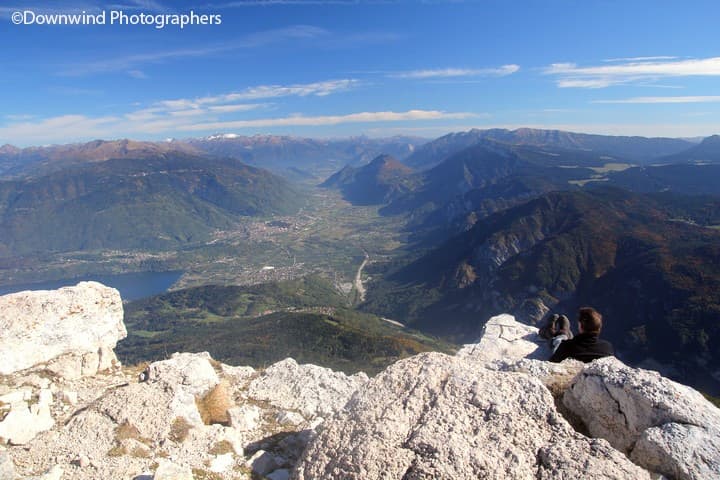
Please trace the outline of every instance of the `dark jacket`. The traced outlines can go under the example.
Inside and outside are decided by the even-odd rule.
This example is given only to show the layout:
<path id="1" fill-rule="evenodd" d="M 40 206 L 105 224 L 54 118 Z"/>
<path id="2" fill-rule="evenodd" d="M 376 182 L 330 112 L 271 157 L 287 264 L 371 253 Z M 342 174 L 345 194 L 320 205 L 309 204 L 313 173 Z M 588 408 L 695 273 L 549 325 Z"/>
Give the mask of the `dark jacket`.
<path id="1" fill-rule="evenodd" d="M 614 350 L 611 344 L 607 341 L 598 338 L 598 335 L 593 333 L 581 333 L 571 339 L 561 342 L 557 349 L 550 359 L 551 362 L 560 362 L 568 358 L 576 359 L 586 363 L 596 359 L 614 355 Z"/>

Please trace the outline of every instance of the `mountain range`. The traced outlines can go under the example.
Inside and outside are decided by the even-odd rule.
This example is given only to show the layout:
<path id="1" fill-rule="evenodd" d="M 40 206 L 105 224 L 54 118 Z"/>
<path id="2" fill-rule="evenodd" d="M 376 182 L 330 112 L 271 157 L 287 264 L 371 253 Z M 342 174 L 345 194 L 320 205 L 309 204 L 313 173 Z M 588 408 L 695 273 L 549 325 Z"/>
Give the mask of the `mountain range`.
<path id="1" fill-rule="evenodd" d="M 188 243 L 208 240 L 213 230 L 230 227 L 241 216 L 265 215 L 294 212 L 301 206 L 302 196 L 298 190 L 281 178 L 261 169 L 245 165 L 235 160 L 195 155 L 174 151 L 135 158 L 122 158 L 82 163 L 46 174 L 39 174 L 29 178 L 0 181 L 0 255 L 5 256 L 64 251 L 108 249 L 165 249 Z"/>
<path id="2" fill-rule="evenodd" d="M 272 307 L 250 314 L 229 310 L 226 316 L 243 320 L 214 325 L 216 306 L 229 305 L 223 296 L 262 305 L 279 294 L 266 289 L 258 293 L 213 287 L 154 300 L 139 309 L 164 318 L 198 318 L 161 332 L 143 313 L 133 325 L 139 332 L 133 356 L 146 348 L 158 355 L 163 345 L 205 345 L 231 333 L 264 337 L 279 335 L 272 325 L 306 339 L 304 345 L 314 352 L 352 351 L 357 361 L 372 365 L 377 352 L 372 345 L 385 344 L 389 356 L 400 355 L 402 342 L 386 344 L 383 335 L 356 334 L 362 324 L 388 326 L 379 317 L 392 318 L 420 331 L 458 341 L 474 340 L 489 316 L 507 311 L 528 322 L 539 322 L 553 311 L 571 314 L 579 305 L 592 304 L 607 316 L 606 334 L 625 361 L 653 361 L 674 368 L 690 382 L 717 393 L 720 359 L 712 348 L 720 339 L 720 154 L 720 136 L 693 142 L 680 139 L 598 136 L 555 131 L 495 129 L 455 133 L 427 143 L 414 138 L 317 140 L 270 136 L 243 137 L 231 135 L 167 142 L 100 141 L 74 145 L 23 149 L 0 147 L 0 256 L 21 263 L 25 257 L 55 252 L 113 249 L 161 251 L 209 241 L 216 230 L 230 230 L 242 217 L 297 213 L 322 175 L 322 188 L 336 189 L 351 203 L 367 206 L 352 227 L 333 230 L 333 237 L 322 241 L 352 243 L 365 228 L 405 228 L 386 233 L 388 244 L 366 253 L 370 261 L 357 278 L 370 278 L 361 314 L 327 295 L 328 305 Z M 325 205 L 337 205 L 335 196 L 315 190 L 317 222 Z M 299 230 L 300 240 L 293 248 L 303 248 L 305 230 Z M 313 345 L 301 329 L 318 337 Z M 192 337 L 202 330 L 209 340 Z M 273 173 L 244 162 L 274 169 Z M 351 248 L 367 249 L 361 242 Z"/>
<path id="3" fill-rule="evenodd" d="M 200 138 L 176 139 L 159 142 L 128 140 L 97 140 L 85 143 L 20 148 L 7 144 L 0 148 L 0 177 L 19 177 L 49 173 L 79 164 L 124 158 L 149 158 L 171 152 L 181 152 L 189 154 L 233 158 L 247 164 L 290 175 L 296 170 L 295 174 L 313 175 L 320 172 L 324 174 L 346 164 L 359 165 L 367 163 L 380 154 L 388 154 L 403 159 L 428 140 L 417 137 L 398 136 L 385 138 L 354 137 L 328 140 L 286 136 L 262 135 L 246 136 L 224 134 Z"/>
<path id="4" fill-rule="evenodd" d="M 403 159 L 428 140 L 417 137 L 400 136 L 384 138 L 355 137 L 325 140 L 285 136 L 259 135 L 248 137 L 236 135 L 218 135 L 197 139 L 191 139 L 172 142 L 185 144 L 209 154 L 235 158 L 249 164 L 283 173 L 292 168 L 311 173 L 326 173 L 348 164 L 356 166 L 366 164 L 379 155 L 384 154 Z"/>
<path id="5" fill-rule="evenodd" d="M 615 161 L 625 161 L 633 163 L 644 163 L 658 157 L 678 153 L 693 147 L 694 143 L 681 139 L 613 136 L 586 134 L 561 131 L 521 128 L 516 130 L 498 129 L 490 129 L 486 130 L 474 129 L 466 132 L 454 133 L 441 137 L 418 148 L 407 158 L 406 163 L 413 168 L 420 169 L 430 168 L 466 148 L 479 143 L 483 140 L 494 140 L 500 143 L 581 151 L 591 151 Z"/>
<path id="6" fill-rule="evenodd" d="M 714 159 L 720 159 L 720 137 L 709 137 L 698 144 L 678 139 L 630 137 L 613 137 L 527 129 L 512 130 L 475 130 L 444 136 L 420 147 L 403 162 L 421 170 L 414 173 L 395 167 L 396 176 L 378 175 L 376 163 L 357 168 L 348 166 L 327 179 L 323 186 L 340 190 L 347 200 L 355 203 L 383 205 L 380 212 L 387 215 L 410 214 L 413 237 L 443 238 L 443 233 L 457 233 L 469 227 L 479 218 L 553 190 L 570 190 L 602 184 L 618 186 L 633 191 L 720 195 L 720 170 Z"/>

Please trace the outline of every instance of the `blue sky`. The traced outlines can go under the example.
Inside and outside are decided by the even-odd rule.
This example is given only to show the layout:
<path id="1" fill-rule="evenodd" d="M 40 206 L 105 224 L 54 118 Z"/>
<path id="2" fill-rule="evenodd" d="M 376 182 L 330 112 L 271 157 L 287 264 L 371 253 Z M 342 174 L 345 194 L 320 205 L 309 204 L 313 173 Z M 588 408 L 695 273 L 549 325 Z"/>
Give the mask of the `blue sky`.
<path id="1" fill-rule="evenodd" d="M 0 65 L 0 142 L 22 146 L 115 138 L 156 139 L 194 137 L 217 133 L 282 134 L 317 137 L 406 134 L 430 137 L 475 127 L 537 127 L 609 134 L 692 137 L 720 133 L 720 1 L 595 1 L 591 0 L 501 1 L 322 1 L 252 1 L 234 0 L 186 1 L 148 0 L 12 1 L 0 3 Z M 12 19 L 17 10 L 31 16 L 106 12 L 105 25 L 14 25 Z M 220 15 L 221 24 L 156 27 L 158 16 L 189 14 L 191 10 L 198 14 Z M 151 16 L 155 25 L 109 25 L 112 11 Z"/>

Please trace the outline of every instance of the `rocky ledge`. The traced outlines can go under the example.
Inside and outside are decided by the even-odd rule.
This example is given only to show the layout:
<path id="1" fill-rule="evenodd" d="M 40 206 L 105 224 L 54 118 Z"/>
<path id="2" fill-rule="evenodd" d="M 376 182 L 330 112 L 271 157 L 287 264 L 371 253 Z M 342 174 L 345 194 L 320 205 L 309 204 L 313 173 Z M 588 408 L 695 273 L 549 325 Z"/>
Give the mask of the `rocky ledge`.
<path id="1" fill-rule="evenodd" d="M 351 376 L 288 359 L 262 370 L 221 364 L 205 353 L 176 353 L 166 360 L 129 368 L 120 366 L 111 350 L 125 334 L 118 292 L 96 283 L 85 283 L 52 292 L 27 292 L 0 297 L 0 360 L 0 480 L 39 479 L 133 479 L 137 480 L 224 479 L 345 479 L 496 478 L 521 479 L 589 478 L 618 479 L 720 479 L 720 412 L 697 392 L 650 371 L 631 368 L 612 358 L 585 365 L 570 360 L 556 365 L 542 360 L 549 355 L 536 330 L 504 315 L 490 319 L 478 344 L 464 346 L 455 357 L 432 352 L 401 360 L 370 380 L 364 373 Z"/>

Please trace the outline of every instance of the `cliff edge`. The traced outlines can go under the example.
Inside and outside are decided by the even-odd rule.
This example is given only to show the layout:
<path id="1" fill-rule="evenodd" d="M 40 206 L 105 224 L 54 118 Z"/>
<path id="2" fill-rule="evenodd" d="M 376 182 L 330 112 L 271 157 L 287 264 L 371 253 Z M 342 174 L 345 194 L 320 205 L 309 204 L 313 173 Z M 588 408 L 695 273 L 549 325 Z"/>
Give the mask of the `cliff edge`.
<path id="1" fill-rule="evenodd" d="M 111 350 L 125 335 L 119 293 L 92 281 L 50 292 L 24 292 L 0 297 L 0 360 L 0 480 L 131 479 L 137 480 L 222 479 L 355 479 L 484 478 L 533 479 L 570 478 L 611 479 L 697 479 L 720 478 L 720 411 L 692 389 L 669 380 L 652 371 L 630 368 L 612 357 L 585 365 L 570 360 L 556 365 L 542 360 L 550 355 L 536 330 L 505 314 L 489 320 L 478 343 L 465 346 L 454 356 L 431 352 L 401 360 L 371 379 L 363 374 L 349 375 L 287 359 L 261 370 L 222 364 L 205 353 L 176 353 L 166 360 L 132 367 L 121 367 Z"/>

